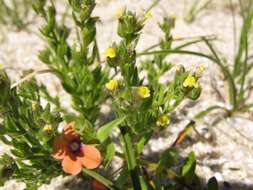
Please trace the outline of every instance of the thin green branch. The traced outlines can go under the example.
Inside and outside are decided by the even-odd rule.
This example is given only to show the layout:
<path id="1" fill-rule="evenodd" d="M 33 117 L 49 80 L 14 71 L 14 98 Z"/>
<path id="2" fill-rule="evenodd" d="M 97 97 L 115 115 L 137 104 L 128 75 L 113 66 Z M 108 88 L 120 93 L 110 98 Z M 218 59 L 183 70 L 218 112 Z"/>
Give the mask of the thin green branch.
<path id="1" fill-rule="evenodd" d="M 136 159 L 134 151 L 134 147 L 131 140 L 130 134 L 128 133 L 126 128 L 121 127 L 120 131 L 121 131 L 123 143 L 124 151 L 128 167 L 128 168 L 130 172 L 133 185 L 134 189 L 135 190 L 141 190 L 140 176 L 139 173 L 138 168 L 136 163 Z"/>

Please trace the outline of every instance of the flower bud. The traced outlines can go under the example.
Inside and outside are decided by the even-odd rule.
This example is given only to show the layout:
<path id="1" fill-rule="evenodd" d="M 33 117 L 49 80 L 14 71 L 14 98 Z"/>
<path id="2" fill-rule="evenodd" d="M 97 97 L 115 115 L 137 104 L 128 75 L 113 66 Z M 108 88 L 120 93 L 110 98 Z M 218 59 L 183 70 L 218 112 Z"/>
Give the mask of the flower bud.
<path id="1" fill-rule="evenodd" d="M 95 0 L 69 0 L 70 4 L 72 7 L 75 13 L 75 17 L 78 18 L 80 23 L 84 23 L 86 19 L 87 20 L 90 17 L 93 10 L 95 6 Z"/>
<path id="2" fill-rule="evenodd" d="M 170 118 L 166 115 L 162 115 L 160 116 L 159 116 L 156 122 L 157 127 L 158 126 L 163 126 L 161 127 L 168 125 L 170 122 Z"/>
<path id="3" fill-rule="evenodd" d="M 138 21 L 136 15 L 131 12 L 127 12 L 119 19 L 118 30 L 118 35 L 123 38 L 128 39 L 130 41 L 137 37 L 139 32 L 143 27 L 143 22 Z"/>
<path id="4" fill-rule="evenodd" d="M 43 132 L 47 134 L 51 134 L 53 131 L 53 126 L 49 124 L 46 124 L 43 128 Z"/>

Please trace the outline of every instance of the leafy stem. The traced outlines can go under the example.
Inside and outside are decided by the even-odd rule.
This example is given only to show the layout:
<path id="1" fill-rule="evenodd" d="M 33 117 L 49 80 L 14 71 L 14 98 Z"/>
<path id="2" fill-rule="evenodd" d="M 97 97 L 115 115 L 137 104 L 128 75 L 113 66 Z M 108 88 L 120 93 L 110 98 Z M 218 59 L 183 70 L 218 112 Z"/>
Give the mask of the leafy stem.
<path id="1" fill-rule="evenodd" d="M 129 132 L 128 133 L 125 127 L 121 127 L 120 129 L 122 137 L 123 142 L 123 146 L 125 154 L 128 167 L 128 168 L 130 172 L 133 185 L 134 189 L 135 190 L 141 190 L 141 185 L 140 181 L 138 168 L 136 163 L 136 159 L 133 146 Z"/>

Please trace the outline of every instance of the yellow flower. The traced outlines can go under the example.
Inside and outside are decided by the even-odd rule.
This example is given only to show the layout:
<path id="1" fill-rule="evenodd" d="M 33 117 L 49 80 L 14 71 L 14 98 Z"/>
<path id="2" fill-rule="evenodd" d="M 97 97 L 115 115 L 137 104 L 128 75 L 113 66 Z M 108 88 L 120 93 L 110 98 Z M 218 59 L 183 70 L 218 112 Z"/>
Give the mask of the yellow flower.
<path id="1" fill-rule="evenodd" d="M 147 11 L 149 12 L 146 12 L 144 16 L 145 20 L 146 20 L 152 16 L 152 12 L 151 11 Z"/>
<path id="2" fill-rule="evenodd" d="M 197 88 L 199 87 L 196 77 L 195 77 L 190 74 L 189 74 L 185 80 L 184 79 L 183 85 L 184 87 Z"/>
<path id="3" fill-rule="evenodd" d="M 107 84 L 106 82 L 105 86 L 108 90 L 113 91 L 117 89 L 119 85 L 119 84 L 118 80 L 114 79 L 110 80 Z"/>
<path id="4" fill-rule="evenodd" d="M 107 58 L 115 58 L 116 56 L 116 52 L 114 48 L 110 47 L 108 49 L 107 47 L 105 54 Z"/>
<path id="5" fill-rule="evenodd" d="M 126 7 L 124 6 L 119 7 L 116 11 L 115 16 L 116 20 L 117 19 L 121 18 L 123 15 L 125 11 Z"/>
<path id="6" fill-rule="evenodd" d="M 1 63 L 0 65 L 0 69 L 1 71 L 4 67 Z"/>
<path id="7" fill-rule="evenodd" d="M 46 124 L 43 128 L 43 132 L 48 133 L 48 134 L 52 133 L 53 129 L 52 125 L 48 124 Z"/>
<path id="8" fill-rule="evenodd" d="M 168 116 L 166 115 L 163 115 L 159 116 L 156 122 L 157 126 L 165 126 L 169 124 L 170 122 L 170 120 Z"/>
<path id="9" fill-rule="evenodd" d="M 138 95 L 142 98 L 146 98 L 150 97 L 150 92 L 149 88 L 144 86 L 139 86 L 141 87 L 137 87 L 137 91 Z"/>

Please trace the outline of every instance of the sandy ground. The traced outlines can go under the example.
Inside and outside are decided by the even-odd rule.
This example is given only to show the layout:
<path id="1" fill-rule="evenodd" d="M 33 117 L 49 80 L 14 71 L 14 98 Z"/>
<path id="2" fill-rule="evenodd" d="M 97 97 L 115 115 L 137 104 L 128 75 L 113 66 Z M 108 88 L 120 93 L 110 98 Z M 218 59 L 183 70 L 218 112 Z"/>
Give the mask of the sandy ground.
<path id="1" fill-rule="evenodd" d="M 224 190 L 253 190 L 253 121 L 241 117 L 225 119 L 220 116 L 222 114 L 213 114 L 197 125 L 197 130 L 204 135 L 209 137 L 209 142 L 204 142 L 193 132 L 186 142 L 181 146 L 183 158 L 189 152 L 195 150 L 198 160 L 197 173 L 205 180 L 212 176 L 216 177 Z M 177 18 L 176 27 L 173 32 L 175 37 L 184 37 L 215 34 L 219 39 L 215 44 L 219 51 L 223 53 L 230 63 L 234 56 L 233 39 L 233 25 L 231 13 L 224 4 L 224 1 L 217 0 L 211 7 L 201 13 L 193 23 L 189 24 L 185 23 L 183 19 L 186 1 L 180 0 L 162 0 L 152 11 L 153 15 L 147 22 L 138 46 L 139 51 L 157 42 L 162 34 L 157 25 L 165 15 L 175 15 Z M 187 65 L 187 67 L 193 69 L 199 64 L 204 64 L 207 68 L 201 80 L 203 88 L 203 92 L 199 101 L 195 104 L 188 102 L 181 106 L 174 114 L 176 118 L 184 122 L 174 122 L 167 130 L 165 135 L 157 135 L 157 137 L 151 140 L 144 153 L 147 155 L 154 154 L 169 147 L 187 121 L 192 118 L 196 112 L 209 106 L 220 103 L 211 87 L 210 81 L 214 81 L 218 89 L 224 89 L 224 84 L 221 80 L 218 67 L 204 59 L 190 56 L 173 56 L 168 57 L 173 63 Z M 23 69 L 39 69 L 46 68 L 37 58 L 38 51 L 42 49 L 44 44 L 40 37 L 33 33 L 9 31 L 4 38 L 5 39 L 0 45 L 0 62 L 6 67 L 17 68 L 8 70 L 13 80 L 17 80 Z M 98 25 L 98 42 L 101 53 L 114 41 L 119 41 L 116 30 L 117 23 L 115 19 L 115 14 L 117 9 L 125 5 L 131 10 L 135 10 L 138 14 L 142 14 L 144 10 L 150 6 L 150 1 L 144 0 L 130 0 L 126 1 L 118 0 L 105 1 L 100 0 L 93 14 L 101 17 L 101 21 Z M 86 189 L 87 183 L 60 177 L 53 180 L 50 185 L 46 185 L 40 188 L 41 190 L 66 189 Z M 69 97 L 58 88 L 59 82 L 57 78 L 49 74 L 45 74 L 37 77 L 41 81 L 43 80 L 53 94 L 60 94 L 64 106 L 68 106 Z M 6 183 L 4 187 L 0 187 L 0 190 L 7 190 L 22 189 L 23 186 L 12 181 Z M 41 22 L 39 19 L 36 26 L 30 26 L 32 31 L 38 32 L 37 28 Z M 240 26 L 241 22 L 240 16 L 236 14 L 235 18 L 237 25 Z M 212 125 L 214 118 L 220 118 L 221 120 L 218 125 Z M 193 49 L 205 51 L 202 45 L 192 47 Z M 5 147 L 0 144 L 0 153 L 6 151 Z M 226 93 L 222 92 L 225 97 Z"/>

